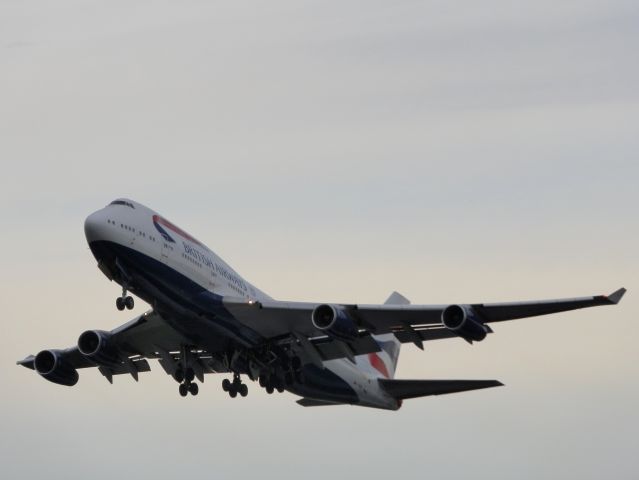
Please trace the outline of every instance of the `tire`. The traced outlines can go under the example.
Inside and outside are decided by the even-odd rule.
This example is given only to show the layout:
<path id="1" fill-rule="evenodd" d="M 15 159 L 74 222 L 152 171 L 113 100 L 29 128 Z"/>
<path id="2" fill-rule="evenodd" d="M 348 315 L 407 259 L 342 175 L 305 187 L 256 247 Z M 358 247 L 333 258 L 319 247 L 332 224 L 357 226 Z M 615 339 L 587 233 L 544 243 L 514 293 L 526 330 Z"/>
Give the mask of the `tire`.
<path id="1" fill-rule="evenodd" d="M 119 311 L 123 311 L 125 308 L 125 302 L 123 298 L 119 297 L 117 298 L 116 299 L 116 307 Z"/>
<path id="2" fill-rule="evenodd" d="M 182 383 L 184 380 L 184 372 L 182 368 L 178 368 L 175 372 L 174 374 L 174 378 L 178 383 Z"/>
<path id="3" fill-rule="evenodd" d="M 195 376 L 194 370 L 191 368 L 187 368 L 185 372 L 185 380 L 186 378 L 187 382 L 191 382 L 194 380 Z"/>
<path id="4" fill-rule="evenodd" d="M 274 389 L 272 385 L 268 385 L 266 388 L 266 392 L 269 394 L 272 394 L 274 391 Z"/>
<path id="5" fill-rule="evenodd" d="M 199 389 L 198 384 L 194 383 L 191 383 L 188 389 L 190 394 L 194 396 L 198 395 L 199 391 Z"/>
<path id="6" fill-rule="evenodd" d="M 225 378 L 222 382 L 222 387 L 225 392 L 230 392 L 231 388 L 231 384 L 230 380 Z"/>
<path id="7" fill-rule="evenodd" d="M 263 375 L 262 374 L 259 378 L 259 384 L 262 388 L 266 387 L 267 383 L 266 377 Z"/>
<path id="8" fill-rule="evenodd" d="M 187 385 L 185 384 L 180 384 L 179 388 L 179 392 L 180 396 L 185 397 L 187 396 L 189 389 Z"/>
<path id="9" fill-rule="evenodd" d="M 282 387 L 278 385 L 276 388 L 276 391 L 277 389 L 278 393 L 282 393 L 284 392 L 284 388 L 282 388 Z"/>
<path id="10" fill-rule="evenodd" d="M 132 310 L 134 307 L 134 301 L 133 297 L 129 296 L 128 296 L 124 299 L 124 303 L 125 305 L 128 310 Z"/>
<path id="11" fill-rule="evenodd" d="M 230 397 L 232 398 L 236 398 L 237 394 L 238 394 L 237 390 L 233 388 L 229 392 Z"/>
<path id="12" fill-rule="evenodd" d="M 242 397 L 246 397 L 248 393 L 248 388 L 246 384 L 241 384 L 239 387 L 239 392 Z"/>

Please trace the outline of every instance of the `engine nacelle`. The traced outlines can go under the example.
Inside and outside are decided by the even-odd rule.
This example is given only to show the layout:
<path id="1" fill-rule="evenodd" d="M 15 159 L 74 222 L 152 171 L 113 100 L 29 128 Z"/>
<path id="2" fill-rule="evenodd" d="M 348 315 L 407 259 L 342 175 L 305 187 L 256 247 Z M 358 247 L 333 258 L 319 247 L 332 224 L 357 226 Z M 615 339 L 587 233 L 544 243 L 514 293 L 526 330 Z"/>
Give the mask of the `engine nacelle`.
<path id="1" fill-rule="evenodd" d="M 81 334 L 77 343 L 79 351 L 86 357 L 98 364 L 104 366 L 108 366 L 121 363 L 119 352 L 112 344 L 110 340 L 111 334 L 107 332 L 99 330 L 88 330 Z"/>
<path id="2" fill-rule="evenodd" d="M 34 367 L 38 374 L 47 380 L 57 384 L 68 386 L 72 386 L 76 384 L 79 377 L 76 369 L 64 362 L 60 350 L 43 350 L 37 354 L 34 360 Z"/>
<path id="3" fill-rule="evenodd" d="M 442 321 L 445 326 L 459 336 L 468 341 L 480 341 L 485 338 L 490 329 L 479 320 L 471 307 L 467 306 L 453 305 L 449 305 L 442 313 Z"/>
<path id="4" fill-rule="evenodd" d="M 356 339 L 358 336 L 358 329 L 355 323 L 345 310 L 340 307 L 326 304 L 316 306 L 312 313 L 312 322 L 315 327 L 330 336 L 340 340 L 349 341 Z"/>

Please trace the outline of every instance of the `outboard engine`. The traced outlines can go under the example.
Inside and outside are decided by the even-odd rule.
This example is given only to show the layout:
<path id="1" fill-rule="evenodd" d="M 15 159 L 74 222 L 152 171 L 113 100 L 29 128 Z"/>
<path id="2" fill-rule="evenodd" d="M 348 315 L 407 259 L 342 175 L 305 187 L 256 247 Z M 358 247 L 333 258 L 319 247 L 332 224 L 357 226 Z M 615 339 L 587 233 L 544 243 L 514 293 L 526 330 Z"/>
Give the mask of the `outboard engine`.
<path id="1" fill-rule="evenodd" d="M 480 341 L 485 338 L 490 329 L 480 321 L 478 317 L 470 306 L 450 305 L 442 313 L 442 321 L 445 326 L 459 336 L 468 341 Z"/>
<path id="2" fill-rule="evenodd" d="M 47 380 L 57 384 L 68 386 L 72 386 L 76 384 L 79 377 L 76 369 L 66 363 L 63 359 L 59 350 L 43 350 L 37 354 L 34 360 L 34 367 L 38 374 Z"/>
<path id="3" fill-rule="evenodd" d="M 322 331 L 328 335 L 334 338 L 345 341 L 352 341 L 358 337 L 358 329 L 356 324 L 342 307 L 326 304 L 316 306 L 312 313 L 312 322 L 315 328 Z"/>
<path id="4" fill-rule="evenodd" d="M 99 330 L 88 330 L 81 334 L 78 340 L 78 349 L 83 355 L 99 365 L 106 366 L 116 365 L 121 363 L 119 351 L 112 344 L 110 340 L 111 334 L 107 332 Z"/>

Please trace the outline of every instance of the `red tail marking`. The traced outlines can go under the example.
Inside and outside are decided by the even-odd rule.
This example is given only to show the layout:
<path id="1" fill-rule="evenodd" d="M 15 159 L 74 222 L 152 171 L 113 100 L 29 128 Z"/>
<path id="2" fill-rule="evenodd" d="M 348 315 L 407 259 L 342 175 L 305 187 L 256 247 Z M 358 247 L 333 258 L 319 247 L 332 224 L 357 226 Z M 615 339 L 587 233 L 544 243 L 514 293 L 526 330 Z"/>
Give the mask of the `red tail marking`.
<path id="1" fill-rule="evenodd" d="M 382 359 L 375 353 L 371 353 L 367 356 L 372 367 L 379 371 L 384 377 L 389 378 L 391 377 Z"/>

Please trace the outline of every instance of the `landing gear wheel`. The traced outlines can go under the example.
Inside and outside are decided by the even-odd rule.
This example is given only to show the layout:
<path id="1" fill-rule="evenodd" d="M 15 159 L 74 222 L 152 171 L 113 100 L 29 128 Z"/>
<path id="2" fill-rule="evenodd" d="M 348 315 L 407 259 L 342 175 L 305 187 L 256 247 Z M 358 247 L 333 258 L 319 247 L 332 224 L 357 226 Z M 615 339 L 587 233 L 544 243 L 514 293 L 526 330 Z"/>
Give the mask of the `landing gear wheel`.
<path id="1" fill-rule="evenodd" d="M 232 386 L 230 380 L 225 378 L 222 382 L 222 389 L 226 392 L 230 392 Z"/>
<path id="2" fill-rule="evenodd" d="M 185 376 L 184 377 L 187 382 L 191 382 L 194 380 L 195 376 L 194 370 L 191 368 L 187 368 L 185 372 Z"/>
<path id="3" fill-rule="evenodd" d="M 229 390 L 229 394 L 231 398 L 236 398 L 238 392 L 235 388 L 231 388 L 233 389 Z"/>
<path id="4" fill-rule="evenodd" d="M 179 393 L 182 397 L 186 397 L 189 391 L 189 387 L 185 384 L 180 384 L 179 389 Z"/>
<path id="5" fill-rule="evenodd" d="M 265 376 L 264 375 L 260 375 L 259 380 L 259 384 L 262 388 L 266 387 L 267 381 Z"/>
<path id="6" fill-rule="evenodd" d="M 184 380 L 184 371 L 180 368 L 179 368 L 175 371 L 174 375 L 174 379 L 179 383 L 182 383 Z"/>
<path id="7" fill-rule="evenodd" d="M 124 299 L 124 304 L 128 310 L 132 310 L 134 307 L 134 301 L 133 297 L 129 296 L 126 296 Z"/>
<path id="8" fill-rule="evenodd" d="M 191 393 L 191 395 L 195 396 L 199 393 L 199 389 L 198 384 L 194 383 L 190 383 L 192 384 L 189 384 L 188 389 L 189 393 Z"/>
<path id="9" fill-rule="evenodd" d="M 119 311 L 123 311 L 125 308 L 125 302 L 123 298 L 122 297 L 118 297 L 117 299 L 116 297 L 116 307 Z"/>
<path id="10" fill-rule="evenodd" d="M 284 392 L 284 388 L 282 388 L 279 384 L 276 388 L 276 389 L 279 393 L 283 393 Z"/>
<path id="11" fill-rule="evenodd" d="M 240 394 L 242 397 L 246 397 L 248 393 L 248 389 L 247 385 L 242 383 L 243 384 L 240 384 L 238 389 Z"/>
<path id="12" fill-rule="evenodd" d="M 274 389 L 272 385 L 268 385 L 266 388 L 266 392 L 269 394 L 272 394 L 274 391 Z"/>

